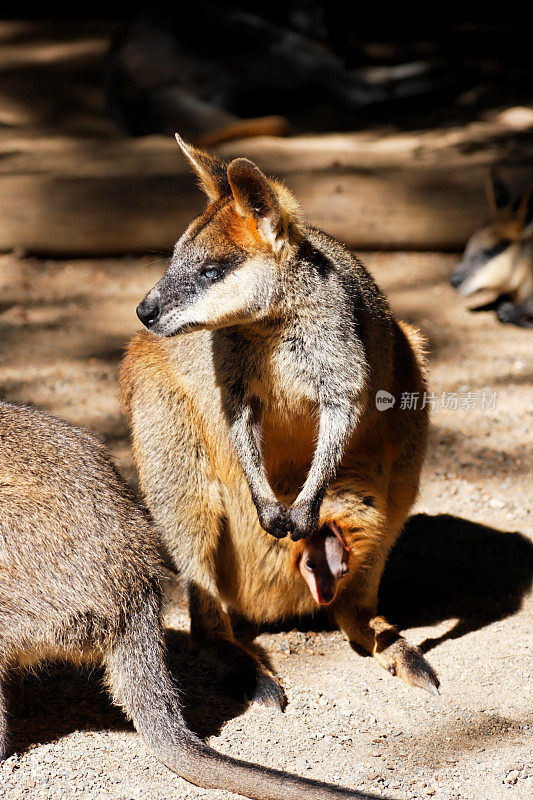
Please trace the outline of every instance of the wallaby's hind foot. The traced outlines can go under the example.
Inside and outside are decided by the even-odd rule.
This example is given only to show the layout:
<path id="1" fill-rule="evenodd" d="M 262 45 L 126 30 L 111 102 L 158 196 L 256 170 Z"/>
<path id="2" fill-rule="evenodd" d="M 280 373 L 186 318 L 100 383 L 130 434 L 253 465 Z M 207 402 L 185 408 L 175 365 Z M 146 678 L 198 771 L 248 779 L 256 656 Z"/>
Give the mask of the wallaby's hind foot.
<path id="1" fill-rule="evenodd" d="M 240 700 L 255 702 L 277 710 L 284 711 L 287 705 L 287 698 L 283 688 L 277 678 L 265 668 L 261 666 L 252 673 L 245 674 L 233 671 L 225 677 L 222 683 L 224 690 L 232 696 Z"/>
<path id="2" fill-rule="evenodd" d="M 265 706 L 270 707 L 284 711 L 288 702 L 285 692 L 278 678 L 262 665 L 261 669 L 256 672 L 256 679 L 255 690 L 252 696 L 252 700 Z"/>
<path id="3" fill-rule="evenodd" d="M 222 690 L 242 702 L 252 701 L 284 710 L 287 700 L 283 689 L 277 679 L 260 660 L 255 653 L 235 640 L 229 614 L 223 610 L 221 603 L 208 591 L 196 584 L 191 583 L 188 588 L 191 623 L 191 636 L 205 659 L 210 662 L 221 677 Z"/>
<path id="4" fill-rule="evenodd" d="M 363 609 L 354 612 L 342 606 L 336 610 L 336 621 L 347 636 L 354 649 L 363 650 L 372 655 L 383 668 L 409 685 L 423 689 L 438 696 L 439 680 L 431 665 L 427 662 L 419 648 L 412 645 L 398 633 L 398 629 L 382 616 L 376 615 Z M 372 602 L 371 607 L 375 607 Z"/>
<path id="5" fill-rule="evenodd" d="M 398 677 L 411 686 L 421 688 L 437 696 L 440 683 L 435 671 L 426 660 L 418 647 L 411 645 L 403 636 L 398 636 L 392 643 L 380 651 L 375 651 L 374 656 L 378 662 L 394 676 Z"/>
<path id="6" fill-rule="evenodd" d="M 216 668 L 221 671 L 221 687 L 224 692 L 241 702 L 257 702 L 267 707 L 271 707 L 283 711 L 288 703 L 284 690 L 279 681 L 272 673 L 256 656 L 241 645 L 235 642 L 227 640 L 220 640 L 215 642 L 211 640 L 201 647 L 203 655 L 211 661 L 216 660 Z"/>

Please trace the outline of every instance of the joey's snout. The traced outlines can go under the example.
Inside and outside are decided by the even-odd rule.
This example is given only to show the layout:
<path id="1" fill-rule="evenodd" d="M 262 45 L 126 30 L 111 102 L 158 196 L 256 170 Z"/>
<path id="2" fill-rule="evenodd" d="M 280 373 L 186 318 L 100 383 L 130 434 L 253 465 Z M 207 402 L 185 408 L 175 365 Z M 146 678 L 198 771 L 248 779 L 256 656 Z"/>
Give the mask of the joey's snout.
<path id="1" fill-rule="evenodd" d="M 349 553 L 345 546 L 330 527 L 326 525 L 306 540 L 298 564 L 299 571 L 306 582 L 315 602 L 320 605 L 329 605 L 335 599 L 340 581 L 348 574 L 349 569 L 348 565 Z"/>
<path id="2" fill-rule="evenodd" d="M 334 599 L 336 595 L 337 585 L 337 579 L 331 572 L 327 566 L 322 563 L 313 561 L 309 556 L 305 550 L 299 564 L 299 569 L 315 601 L 319 605 L 329 605 Z"/>
<path id="3" fill-rule="evenodd" d="M 151 296 L 151 292 L 138 304 L 136 311 L 138 317 L 142 324 L 149 328 L 161 317 L 161 304 L 159 298 L 156 296 Z"/>

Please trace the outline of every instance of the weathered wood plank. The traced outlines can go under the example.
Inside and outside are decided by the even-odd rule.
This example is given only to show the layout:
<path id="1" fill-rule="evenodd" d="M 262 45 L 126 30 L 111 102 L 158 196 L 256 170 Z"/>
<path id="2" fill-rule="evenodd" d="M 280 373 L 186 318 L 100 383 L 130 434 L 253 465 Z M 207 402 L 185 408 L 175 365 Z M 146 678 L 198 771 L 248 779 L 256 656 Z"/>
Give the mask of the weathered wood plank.
<path id="1" fill-rule="evenodd" d="M 370 249 L 460 249 L 473 229 L 486 217 L 484 186 L 489 167 L 498 164 L 517 186 L 525 185 L 533 175 L 533 111 L 513 108 L 492 121 L 441 132 L 379 136 L 364 134 L 340 134 L 283 139 L 263 138 L 234 142 L 219 149 L 224 156 L 249 155 L 268 173 L 282 177 L 297 194 L 309 220 L 355 248 Z M 0 139 L 0 251 L 17 248 L 36 253 L 62 256 L 115 254 L 167 250 L 193 215 L 200 211 L 203 201 L 172 140 L 157 136 L 142 139 L 6 136 Z"/>

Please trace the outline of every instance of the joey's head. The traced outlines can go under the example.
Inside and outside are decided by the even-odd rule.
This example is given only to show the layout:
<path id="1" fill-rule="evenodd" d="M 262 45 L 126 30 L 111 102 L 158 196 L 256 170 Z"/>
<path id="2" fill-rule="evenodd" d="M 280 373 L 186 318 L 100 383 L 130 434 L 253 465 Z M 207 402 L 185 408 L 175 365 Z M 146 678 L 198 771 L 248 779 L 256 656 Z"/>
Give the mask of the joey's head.
<path id="1" fill-rule="evenodd" d="M 194 220 L 176 244 L 167 269 L 162 277 L 137 308 L 139 319 L 150 330 L 158 335 L 169 336 L 195 329 L 215 329 L 264 319 L 274 312 L 282 296 L 283 268 L 301 237 L 299 214 L 296 203 L 286 188 L 265 176 L 254 163 L 244 158 L 235 159 L 228 165 L 206 153 L 187 144 L 176 135 L 179 146 L 195 172 L 209 201 L 205 212 Z"/>
<path id="2" fill-rule="evenodd" d="M 328 605 L 335 599 L 340 581 L 349 573 L 349 550 L 341 534 L 335 524 L 323 526 L 319 531 L 303 541 L 303 549 L 298 559 L 298 568 L 304 579 L 315 601 L 320 605 Z"/>
<path id="3" fill-rule="evenodd" d="M 487 187 L 487 192 L 491 214 L 491 222 L 474 232 L 468 242 L 462 259 L 456 266 L 450 280 L 451 285 L 463 296 L 468 297 L 480 291 L 489 290 L 501 293 L 511 292 L 513 288 L 513 272 L 517 254 L 523 240 L 532 234 L 529 229 L 533 220 L 533 205 L 531 192 L 525 192 L 513 204 L 510 192 L 498 176 L 492 174 Z"/>

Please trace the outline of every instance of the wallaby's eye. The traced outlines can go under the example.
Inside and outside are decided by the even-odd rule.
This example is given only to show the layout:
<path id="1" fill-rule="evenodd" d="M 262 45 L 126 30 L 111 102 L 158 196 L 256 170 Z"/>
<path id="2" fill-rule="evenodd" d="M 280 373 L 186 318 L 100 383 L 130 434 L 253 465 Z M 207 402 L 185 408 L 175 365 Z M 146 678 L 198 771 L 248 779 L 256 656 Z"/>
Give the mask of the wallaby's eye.
<path id="1" fill-rule="evenodd" d="M 307 559 L 305 564 L 306 568 L 310 571 L 314 571 L 316 567 L 315 563 L 312 560 L 308 559 Z"/>
<path id="2" fill-rule="evenodd" d="M 223 272 L 222 268 L 218 267 L 214 265 L 208 265 L 200 270 L 200 276 L 207 281 L 212 282 L 216 280 L 222 276 Z"/>
<path id="3" fill-rule="evenodd" d="M 503 239 L 492 247 L 485 249 L 484 254 L 486 258 L 493 258 L 505 251 L 511 243 L 511 241 L 507 239 Z"/>
<path id="4" fill-rule="evenodd" d="M 345 566 L 342 571 L 341 573 L 341 577 L 342 577 L 348 574 L 349 572 L 350 571 L 348 566 Z"/>

